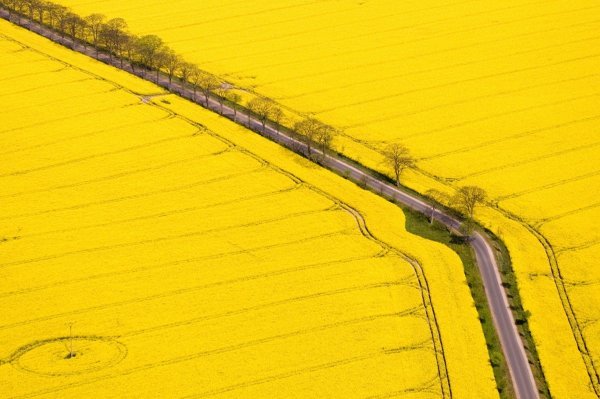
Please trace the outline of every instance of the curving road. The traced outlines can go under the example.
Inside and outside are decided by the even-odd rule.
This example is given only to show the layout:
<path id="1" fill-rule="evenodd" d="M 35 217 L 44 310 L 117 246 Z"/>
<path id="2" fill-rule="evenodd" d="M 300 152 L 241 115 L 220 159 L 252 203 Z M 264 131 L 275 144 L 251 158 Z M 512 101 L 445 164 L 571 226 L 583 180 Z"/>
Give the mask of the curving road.
<path id="1" fill-rule="evenodd" d="M 516 395 L 518 399 L 535 399 L 539 398 L 537 387 L 519 334 L 502 283 L 494 250 L 490 242 L 490 238 L 483 232 L 476 231 L 471 238 L 470 243 L 476 255 L 476 261 L 481 274 L 486 294 L 496 330 L 499 336 L 501 344 L 508 366 Z M 416 196 L 400 189 L 372 176 L 368 170 L 353 165 L 347 161 L 333 156 L 328 156 L 323 159 L 322 163 L 332 170 L 355 181 L 365 185 L 387 198 L 392 198 L 410 208 L 426 215 L 431 215 L 431 206 Z M 268 135 L 271 139 L 292 149 L 306 151 L 306 145 L 285 133 L 278 133 L 274 128 L 267 126 L 264 134 Z M 434 215 L 435 219 L 452 230 L 458 230 L 462 223 L 455 218 L 439 210 Z M 251 128 L 259 132 L 262 127 L 259 122 L 251 119 Z M 314 154 L 323 155 L 318 149 L 311 149 Z"/>
<path id="2" fill-rule="evenodd" d="M 539 399 L 537 387 L 519 334 L 502 283 L 494 250 L 491 244 L 491 238 L 485 232 L 477 231 L 471 237 L 470 243 L 475 253 L 495 327 L 500 339 L 501 344 L 508 366 L 515 391 L 518 399 Z M 395 200 L 414 210 L 427 215 L 431 215 L 431 205 L 415 195 L 392 185 L 374 176 L 372 172 L 366 168 L 356 165 L 334 154 L 325 156 L 317 149 L 313 147 L 312 152 L 320 156 L 324 165 L 341 175 L 367 186 L 374 192 Z M 249 128 L 294 151 L 307 153 L 307 146 L 293 137 L 292 133 L 284 129 L 279 130 L 268 124 L 263 132 L 261 123 L 256 119 L 247 115 L 244 110 L 239 110 L 236 117 L 233 110 L 224 105 L 222 114 L 232 120 Z M 86 48 L 68 38 L 64 38 L 52 30 L 23 18 L 17 21 L 14 16 L 12 21 L 52 40 L 84 54 L 132 73 L 131 68 L 127 62 L 120 66 L 120 60 L 110 60 L 107 54 L 96 54 L 94 49 Z M 193 91 L 176 82 L 169 86 L 168 78 L 162 75 L 157 83 L 161 86 L 181 96 L 198 103 L 211 110 L 217 112 L 221 111 L 221 106 L 216 97 L 211 96 L 207 105 L 194 97 Z M 458 230 L 462 223 L 452 216 L 437 209 L 434 215 L 435 219 L 452 230 Z M 142 74 L 138 67 L 135 74 L 147 80 L 153 80 L 154 74 Z M 8 20 L 8 13 L 0 7 L 0 17 Z"/>

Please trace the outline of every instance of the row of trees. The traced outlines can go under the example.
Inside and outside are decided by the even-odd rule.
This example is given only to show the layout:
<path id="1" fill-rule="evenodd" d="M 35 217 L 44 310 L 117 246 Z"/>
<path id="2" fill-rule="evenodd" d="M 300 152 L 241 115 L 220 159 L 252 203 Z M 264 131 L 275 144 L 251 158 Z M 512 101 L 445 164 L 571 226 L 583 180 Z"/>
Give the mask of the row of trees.
<path id="1" fill-rule="evenodd" d="M 474 227 L 475 221 L 474 217 L 476 208 L 484 203 L 487 197 L 485 190 L 477 186 L 462 186 L 457 189 L 453 196 L 449 195 L 444 192 L 434 189 L 428 190 L 425 194 L 434 201 L 431 206 L 430 223 L 433 223 L 435 215 L 438 210 L 438 204 L 448 206 L 460 212 L 465 218 L 462 228 L 465 233 L 470 233 Z"/>
<path id="2" fill-rule="evenodd" d="M 0 0 L 0 4 L 11 13 L 15 13 L 19 17 L 23 15 L 58 32 L 63 38 L 67 36 L 87 47 L 89 45 L 93 47 L 97 56 L 100 50 L 107 53 L 111 61 L 116 57 L 119 61 L 122 68 L 127 61 L 134 73 L 138 67 L 144 75 L 148 70 L 156 72 L 157 83 L 161 72 L 166 73 L 170 85 L 175 77 L 186 83 L 192 84 L 195 96 L 197 90 L 203 94 L 206 104 L 210 93 L 222 87 L 223 83 L 217 77 L 202 70 L 196 65 L 188 62 L 163 42 L 161 38 L 155 35 L 146 35 L 139 37 L 128 31 L 128 24 L 123 18 L 117 18 L 107 19 L 103 14 L 95 13 L 82 17 L 72 11 L 68 7 L 45 0 Z"/>
<path id="3" fill-rule="evenodd" d="M 145 77 L 148 72 L 153 73 L 157 84 L 162 72 L 168 79 L 168 85 L 170 89 L 174 79 L 178 80 L 183 89 L 192 89 L 194 102 L 199 92 L 202 96 L 204 105 L 208 107 L 211 95 L 215 95 L 220 105 L 219 110 L 223 115 L 225 102 L 233 111 L 233 117 L 236 121 L 242 98 L 231 86 L 214 75 L 202 70 L 196 65 L 187 61 L 164 43 L 160 37 L 153 35 L 138 36 L 128 31 L 128 26 L 125 20 L 121 18 L 107 19 L 103 14 L 95 13 L 82 17 L 72 11 L 68 7 L 45 0 L 0 0 L 1 6 L 18 17 L 24 16 L 32 21 L 36 21 L 73 40 L 80 43 L 86 48 L 90 46 L 94 48 L 98 57 L 100 51 L 107 53 L 110 60 L 115 59 L 123 69 L 126 62 L 134 73 L 139 72 Z M 333 142 L 337 133 L 336 129 L 312 117 L 308 117 L 295 123 L 293 129 L 300 140 L 306 144 L 308 157 L 312 157 L 314 147 L 318 147 L 324 157 L 333 147 Z M 273 122 L 278 135 L 285 116 L 280 106 L 268 98 L 254 97 L 245 104 L 250 127 L 252 114 L 257 118 L 264 134 L 269 121 Z M 450 202 L 439 193 L 430 192 L 428 196 L 440 203 L 454 205 L 465 214 L 468 219 L 472 220 L 475 206 L 485 200 L 485 192 L 478 187 L 463 187 Z M 401 175 L 406 169 L 414 167 L 416 161 L 406 146 L 393 142 L 385 148 L 383 153 L 386 164 L 393 173 L 396 183 L 400 185 Z M 436 211 L 432 207 L 432 214 Z"/>
<path id="4" fill-rule="evenodd" d="M 441 191 L 433 189 L 427 191 L 426 196 L 433 200 L 433 204 L 431 205 L 430 222 L 433 223 L 438 204 L 449 206 L 459 211 L 465 217 L 466 221 L 463 225 L 465 232 L 470 232 L 474 224 L 474 215 L 476 207 L 484 203 L 487 197 L 486 193 L 482 188 L 475 186 L 464 186 L 458 188 L 453 196 L 451 196 Z M 385 162 L 394 175 L 397 186 L 400 187 L 400 179 L 403 172 L 407 169 L 415 166 L 416 161 L 406 146 L 398 143 L 390 143 L 385 148 L 383 152 Z"/>
<path id="5" fill-rule="evenodd" d="M 162 39 L 155 35 L 138 36 L 129 32 L 127 22 L 121 18 L 107 19 L 104 14 L 95 13 L 82 17 L 72 11 L 68 7 L 45 0 L 0 0 L 0 5 L 19 18 L 24 16 L 58 32 L 63 38 L 67 36 L 75 42 L 79 42 L 86 48 L 90 46 L 95 49 L 97 57 L 100 51 L 107 53 L 110 61 L 116 60 L 122 69 L 126 66 L 145 77 L 147 73 L 154 73 L 154 79 L 158 83 L 162 73 L 167 76 L 169 90 L 176 79 L 184 89 L 192 89 L 194 102 L 201 94 L 204 105 L 208 107 L 211 95 L 215 95 L 219 103 L 219 111 L 223 115 L 226 102 L 233 111 L 233 118 L 237 121 L 237 114 L 242 105 L 242 97 L 231 86 L 214 75 L 202 70 L 196 65 L 187 61 L 164 43 Z M 312 118 L 298 122 L 295 126 L 300 139 L 307 144 L 308 153 L 310 157 L 313 144 L 319 146 L 324 156 L 332 147 L 333 139 L 336 132 L 334 128 Z M 272 100 L 255 96 L 244 105 L 248 110 L 248 126 L 253 113 L 261 123 L 263 134 L 269 121 L 273 121 L 278 135 L 285 116 L 281 108 Z"/>
<path id="6" fill-rule="evenodd" d="M 297 122 L 293 126 L 293 130 L 301 141 L 306 145 L 307 151 L 307 155 L 309 158 L 313 156 L 313 146 L 317 146 L 320 149 L 322 156 L 327 156 L 327 152 L 333 148 L 333 141 L 338 132 L 335 128 L 320 121 L 312 117 L 308 117 Z M 247 104 L 247 109 L 251 111 L 258 119 L 261 123 L 264 132 L 266 124 L 269 120 L 275 122 L 276 131 L 279 135 L 279 131 L 284 115 L 282 109 L 273 101 L 267 98 L 257 97 L 250 100 Z M 250 123 L 250 112 L 248 115 L 248 123 Z"/>

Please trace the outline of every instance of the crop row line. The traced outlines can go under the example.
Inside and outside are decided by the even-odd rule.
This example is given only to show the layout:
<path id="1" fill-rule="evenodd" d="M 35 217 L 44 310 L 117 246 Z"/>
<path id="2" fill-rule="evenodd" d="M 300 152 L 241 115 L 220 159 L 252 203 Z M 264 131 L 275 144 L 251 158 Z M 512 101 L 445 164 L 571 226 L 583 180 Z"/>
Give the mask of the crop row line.
<path id="1" fill-rule="evenodd" d="M 555 284 L 565 314 L 569 323 L 573 336 L 583 360 L 590 380 L 590 383 L 596 395 L 600 397 L 600 376 L 593 357 L 588 346 L 567 291 L 567 284 L 563 278 L 552 244 L 546 238 L 546 237 L 525 221 L 510 213 L 499 208 L 498 209 L 508 218 L 518 222 L 534 235 L 545 250 L 552 274 L 552 278 Z"/>
<path id="2" fill-rule="evenodd" d="M 43 316 L 23 321 L 0 325 L 0 330 L 5 330 L 37 322 L 52 320 L 63 317 L 84 314 L 90 311 L 97 310 L 103 310 L 119 306 L 137 303 L 145 302 L 149 300 L 161 299 L 174 296 L 187 294 L 201 290 L 206 288 L 207 283 L 195 286 L 179 288 L 179 289 L 161 293 L 155 293 L 145 297 L 141 297 L 105 304 L 97 305 L 86 308 L 81 308 L 56 314 Z M 288 246 L 294 244 L 312 242 L 324 238 L 342 235 L 346 232 L 343 230 L 336 231 L 298 238 L 283 242 L 268 245 L 229 251 L 219 254 L 213 254 L 202 257 L 194 258 L 194 260 L 185 260 L 185 262 L 194 262 L 198 259 L 204 259 L 209 258 L 214 259 L 218 259 L 236 254 L 249 254 L 253 251 L 257 250 L 266 250 Z"/>
<path id="3" fill-rule="evenodd" d="M 437 38 L 441 38 L 456 34 L 476 32 L 482 29 L 487 29 L 492 28 L 497 29 L 503 26 L 517 23 L 530 22 L 531 20 L 555 15 L 563 15 L 570 12 L 578 12 L 596 8 L 598 6 L 593 6 L 579 9 L 551 13 L 530 17 L 520 18 L 509 21 L 502 22 L 498 21 L 491 23 L 488 20 L 485 25 L 481 25 L 474 27 L 457 29 L 417 39 L 403 41 L 402 44 L 411 44 L 425 41 Z M 294 64 L 321 61 L 325 63 L 329 59 L 338 59 L 339 57 L 354 54 L 360 54 L 365 60 L 370 58 L 364 49 L 354 49 L 352 50 L 336 52 L 337 53 L 322 56 L 302 59 L 301 61 L 297 59 L 283 62 L 257 65 L 260 69 L 279 68 L 284 68 Z M 254 56 L 259 59 L 278 59 L 277 52 L 271 50 L 270 52 L 256 53 L 249 55 L 245 54 L 244 57 Z M 397 47 L 397 43 L 390 43 L 371 47 L 367 50 L 369 51 L 392 49 Z M 287 46 L 281 52 L 285 51 L 296 50 L 306 47 L 306 45 L 298 46 Z M 512 8 L 527 6 L 531 6 L 537 4 L 548 4 L 541 1 L 537 1 L 526 4 L 521 4 Z M 233 57 L 214 59 L 213 62 L 218 62 L 229 61 L 238 57 Z M 231 73 L 239 73 L 242 71 L 235 71 Z M 341 41 L 346 41 L 346 36 Z"/>
<path id="4" fill-rule="evenodd" d="M 288 219 L 301 218 L 305 216 L 329 212 L 334 212 L 337 210 L 325 209 L 315 209 L 317 210 L 301 211 L 295 212 L 287 215 L 241 224 L 221 227 L 217 227 L 172 235 L 163 236 L 147 239 L 123 243 L 104 245 L 96 247 L 73 250 L 49 255 L 45 255 L 16 261 L 8 262 L 0 264 L 0 269 L 11 266 L 18 266 L 31 263 L 35 263 L 58 259 L 74 255 L 85 254 L 107 251 L 141 245 L 154 244 L 161 242 L 199 237 L 225 231 L 269 224 L 273 224 Z"/>
<path id="5" fill-rule="evenodd" d="M 354 80 L 350 83 L 328 87 L 324 86 L 318 89 L 311 91 L 307 91 L 297 95 L 281 97 L 282 100 L 298 99 L 304 97 L 338 91 L 344 89 L 356 88 L 358 86 L 380 84 L 387 82 L 391 79 L 396 79 L 406 77 L 443 71 L 456 68 L 490 62 L 496 60 L 505 60 L 510 57 L 533 53 L 558 48 L 564 46 L 599 40 L 600 36 L 595 35 L 580 39 L 574 40 L 549 46 L 521 51 L 499 56 L 453 64 L 441 67 L 435 67 L 427 69 L 421 69 L 408 72 L 397 73 L 389 76 L 383 75 L 376 78 L 372 78 L 361 80 Z M 475 101 L 471 99 L 466 99 L 456 103 L 463 103 Z M 372 122 L 368 120 L 358 125 L 364 125 Z M 330 110 L 319 111 L 322 112 L 329 112 Z M 394 117 L 399 117 L 404 116 L 401 114 Z M 521 91 L 520 88 L 514 91 Z M 340 106 L 344 107 L 344 103 Z M 334 112 L 337 108 L 332 110 Z M 385 120 L 391 120 L 386 118 Z"/>
<path id="6" fill-rule="evenodd" d="M 261 173 L 265 170 L 265 165 L 261 165 L 256 168 L 251 170 L 240 172 L 231 173 L 226 175 L 208 179 L 202 179 L 168 188 L 163 188 L 145 193 L 133 194 L 114 198 L 104 199 L 68 206 L 18 214 L 14 215 L 0 217 L 0 220 L 4 220 L 25 217 L 36 216 L 58 212 L 75 210 L 94 206 L 114 203 L 129 200 L 133 200 L 168 193 L 175 192 L 208 184 L 220 182 L 224 180 L 231 179 L 242 176 L 247 176 L 256 173 Z"/>

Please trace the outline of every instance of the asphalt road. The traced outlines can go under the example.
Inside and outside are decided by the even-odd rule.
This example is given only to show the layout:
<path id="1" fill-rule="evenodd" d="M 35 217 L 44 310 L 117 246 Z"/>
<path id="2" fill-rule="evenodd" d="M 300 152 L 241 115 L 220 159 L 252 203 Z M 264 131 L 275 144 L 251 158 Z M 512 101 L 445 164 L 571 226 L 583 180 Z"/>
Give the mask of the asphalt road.
<path id="1" fill-rule="evenodd" d="M 481 274 L 496 330 L 499 336 L 504 354 L 506 359 L 517 398 L 522 399 L 534 399 L 539 398 L 537 387 L 519 334 L 502 284 L 494 249 L 485 233 L 476 231 L 470 239 L 470 243 L 476 255 L 476 261 Z M 374 177 L 366 171 L 353 165 L 346 161 L 335 157 L 326 157 L 321 162 L 331 169 L 342 175 L 369 187 L 376 193 L 380 193 L 388 198 L 392 198 L 410 208 L 427 215 L 431 215 L 431 206 L 417 197 Z M 277 133 L 273 127 L 267 127 L 266 132 L 272 139 L 281 143 L 289 148 L 306 150 L 306 146 L 302 143 L 284 133 Z M 449 215 L 437 210 L 434 215 L 435 219 L 453 230 L 459 230 L 461 222 Z M 253 121 L 252 128 L 257 130 L 262 127 L 258 121 Z M 312 149 L 318 156 L 322 155 L 320 151 Z"/>
<path id="2" fill-rule="evenodd" d="M 498 334 L 511 376 L 514 388 L 518 399 L 535 399 L 539 398 L 535 381 L 519 334 L 511 311 L 509 307 L 507 296 L 502 284 L 494 249 L 490 243 L 491 239 L 485 232 L 477 231 L 471 237 L 470 243 L 475 253 L 495 327 Z M 376 193 L 380 193 L 387 198 L 392 198 L 410 208 L 427 215 L 431 215 L 431 206 L 415 195 L 401 189 L 373 176 L 368 170 L 334 155 L 323 156 L 318 149 L 313 148 L 311 152 L 321 158 L 321 163 L 339 174 L 369 187 Z M 249 118 L 244 111 L 237 111 L 236 121 L 286 147 L 298 152 L 306 153 L 307 149 L 305 144 L 295 139 L 290 133 L 283 129 L 279 131 L 268 124 L 263 132 L 262 125 L 256 118 Z M 20 24 L 39 34 L 43 35 L 72 49 L 132 73 L 131 67 L 125 62 L 121 68 L 119 60 L 109 60 L 108 55 L 101 53 L 97 56 L 94 49 L 84 47 L 36 23 L 31 23 L 23 19 Z M 167 77 L 162 75 L 157 83 L 181 96 L 196 102 L 216 112 L 220 112 L 221 106 L 216 97 L 210 96 L 208 104 L 203 104 L 203 97 L 194 98 L 192 90 L 177 83 L 169 84 Z M 449 214 L 436 209 L 434 218 L 452 230 L 459 230 L 461 222 Z M 223 106 L 223 115 L 233 120 L 234 112 L 229 107 Z M 143 74 L 137 69 L 135 74 L 148 80 L 154 80 L 155 73 Z M 0 8 L 0 17 L 7 19 L 9 14 Z"/>

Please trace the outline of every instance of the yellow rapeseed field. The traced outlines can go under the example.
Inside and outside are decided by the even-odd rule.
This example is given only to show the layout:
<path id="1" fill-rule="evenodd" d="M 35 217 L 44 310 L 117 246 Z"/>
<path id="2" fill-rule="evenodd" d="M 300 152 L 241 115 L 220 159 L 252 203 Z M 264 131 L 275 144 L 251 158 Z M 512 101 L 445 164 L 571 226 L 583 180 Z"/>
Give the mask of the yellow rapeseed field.
<path id="1" fill-rule="evenodd" d="M 597 265 L 600 250 L 598 233 L 600 178 L 598 173 L 600 116 L 598 110 L 600 86 L 599 57 L 600 5 L 597 0 L 551 1 L 393 1 L 346 0 L 336 1 L 204 1 L 178 0 L 167 2 L 62 0 L 80 13 L 101 12 L 126 19 L 134 33 L 156 33 L 184 56 L 244 89 L 271 97 L 299 115 L 311 114 L 345 131 L 336 143 L 339 150 L 367 165 L 381 170 L 381 148 L 391 141 L 403 141 L 419 159 L 417 172 L 407 175 L 404 183 L 421 192 L 436 186 L 450 191 L 458 185 L 475 184 L 487 189 L 491 198 L 489 208 L 478 213 L 478 220 L 500 236 L 508 245 L 526 309 L 531 312 L 530 325 L 551 392 L 556 398 L 595 398 L 600 391 L 600 276 Z"/>
<path id="2" fill-rule="evenodd" d="M 0 398 L 192 398 L 211 397 L 250 398 L 298 397 L 373 398 L 497 398 L 482 331 L 458 257 L 446 247 L 406 233 L 403 213 L 392 204 L 230 122 L 129 75 L 65 49 L 31 33 L 0 20 L 0 271 Z"/>

